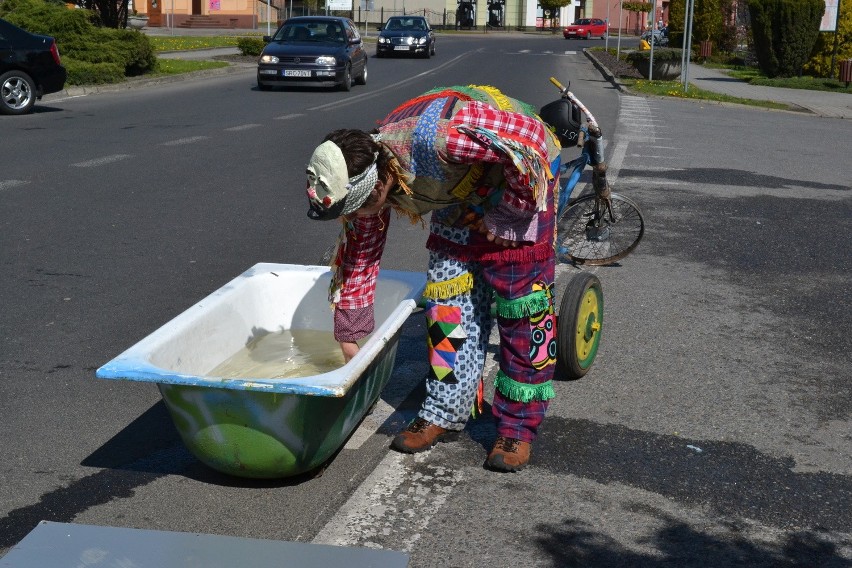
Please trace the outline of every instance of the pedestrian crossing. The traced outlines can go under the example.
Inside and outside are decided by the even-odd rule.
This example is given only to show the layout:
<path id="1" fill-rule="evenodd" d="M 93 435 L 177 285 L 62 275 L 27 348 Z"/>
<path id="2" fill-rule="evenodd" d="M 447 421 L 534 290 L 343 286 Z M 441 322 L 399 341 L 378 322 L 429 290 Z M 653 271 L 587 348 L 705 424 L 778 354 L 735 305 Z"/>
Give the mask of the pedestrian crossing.
<path id="1" fill-rule="evenodd" d="M 541 50 L 523 49 L 523 50 L 507 52 L 507 55 L 520 55 L 549 56 L 577 56 L 580 52 L 573 50 Z"/>

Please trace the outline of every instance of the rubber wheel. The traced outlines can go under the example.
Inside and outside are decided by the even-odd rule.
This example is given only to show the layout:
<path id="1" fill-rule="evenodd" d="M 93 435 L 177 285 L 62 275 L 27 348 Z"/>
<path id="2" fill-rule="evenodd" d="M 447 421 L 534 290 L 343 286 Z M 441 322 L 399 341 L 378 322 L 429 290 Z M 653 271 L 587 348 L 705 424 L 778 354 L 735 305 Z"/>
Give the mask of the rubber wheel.
<path id="1" fill-rule="evenodd" d="M 365 60 L 364 66 L 360 75 L 355 81 L 356 84 L 361 85 L 366 85 L 367 83 L 368 72 L 367 67 L 367 63 Z"/>
<path id="2" fill-rule="evenodd" d="M 600 341 L 603 321 L 603 294 L 600 281 L 595 275 L 585 272 L 579 272 L 570 281 L 563 295 L 557 321 L 557 358 L 555 379 L 572 380 L 581 378 L 589 371 L 596 357 Z"/>
<path id="3" fill-rule="evenodd" d="M 608 214 L 598 229 L 590 229 L 589 220 L 593 217 L 596 205 L 594 194 L 583 195 L 570 203 L 557 222 L 557 249 L 561 260 L 567 259 L 576 264 L 597 265 L 611 264 L 627 256 L 637 247 L 644 234 L 644 219 L 638 207 L 632 200 L 612 192 L 612 218 Z"/>
<path id="4" fill-rule="evenodd" d="M 269 85 L 267 85 L 259 83 L 257 85 L 259 91 L 269 91 L 273 88 Z"/>
<path id="5" fill-rule="evenodd" d="M 340 89 L 343 91 L 351 91 L 352 85 L 352 74 L 351 65 L 347 65 L 342 83 L 340 85 Z"/>
<path id="6" fill-rule="evenodd" d="M 19 115 L 26 114 L 32 111 L 34 105 L 37 97 L 36 85 L 32 78 L 25 72 L 15 70 L 0 75 L 0 114 L 13 115 Z"/>

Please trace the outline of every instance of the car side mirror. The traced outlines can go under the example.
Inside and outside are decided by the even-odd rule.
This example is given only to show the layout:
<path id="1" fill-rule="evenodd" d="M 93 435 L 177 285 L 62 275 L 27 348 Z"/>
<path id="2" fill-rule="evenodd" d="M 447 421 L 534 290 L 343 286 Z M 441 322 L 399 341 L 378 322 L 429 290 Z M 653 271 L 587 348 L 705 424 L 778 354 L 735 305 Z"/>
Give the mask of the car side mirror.
<path id="1" fill-rule="evenodd" d="M 262 40 L 266 43 L 267 43 L 271 42 L 272 38 L 268 35 L 264 35 L 262 38 Z"/>

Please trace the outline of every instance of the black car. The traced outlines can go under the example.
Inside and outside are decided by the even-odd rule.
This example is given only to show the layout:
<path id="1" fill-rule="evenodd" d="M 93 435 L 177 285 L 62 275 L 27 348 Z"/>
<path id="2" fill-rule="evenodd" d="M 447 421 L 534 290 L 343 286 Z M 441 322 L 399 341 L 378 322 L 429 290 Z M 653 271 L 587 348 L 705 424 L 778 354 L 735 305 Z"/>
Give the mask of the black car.
<path id="1" fill-rule="evenodd" d="M 411 54 L 428 58 L 435 55 L 435 34 L 425 17 L 411 16 L 395 16 L 388 19 L 384 26 L 379 28 L 380 32 L 377 42 L 376 53 L 377 58 L 392 54 Z"/>
<path id="2" fill-rule="evenodd" d="M 264 36 L 265 46 L 258 62 L 257 81 L 259 90 L 267 90 L 277 86 L 330 86 L 349 91 L 353 83 L 367 84 L 367 55 L 361 38 L 354 23 L 349 18 L 320 16 L 302 16 L 287 19 L 273 36 Z"/>
<path id="3" fill-rule="evenodd" d="M 66 70 L 61 64 L 59 52 L 54 38 L 47 36 L 30 33 L 0 18 L 0 114 L 15 115 L 25 114 L 31 112 L 36 100 L 40 100 L 43 95 L 57 92 L 63 89 L 67 76 Z"/>

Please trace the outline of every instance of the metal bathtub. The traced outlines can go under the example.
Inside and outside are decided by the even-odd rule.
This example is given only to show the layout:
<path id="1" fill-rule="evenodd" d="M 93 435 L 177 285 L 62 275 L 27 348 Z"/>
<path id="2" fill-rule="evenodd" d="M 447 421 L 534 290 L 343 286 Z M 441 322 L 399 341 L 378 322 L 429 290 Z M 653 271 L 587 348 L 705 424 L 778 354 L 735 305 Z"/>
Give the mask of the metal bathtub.
<path id="1" fill-rule="evenodd" d="M 201 461 L 215 470 L 238 477 L 273 478 L 289 477 L 312 470 L 323 464 L 339 449 L 377 399 L 391 375 L 403 323 L 416 308 L 426 282 L 422 273 L 381 270 L 375 300 L 376 329 L 352 360 L 334 371 L 307 377 L 279 379 L 261 377 L 225 379 L 207 374 L 260 333 L 300 329 L 332 331 L 333 319 L 327 298 L 331 272 L 328 267 L 259 263 L 135 344 L 96 371 L 97 378 L 156 383 L 184 444 Z"/>

